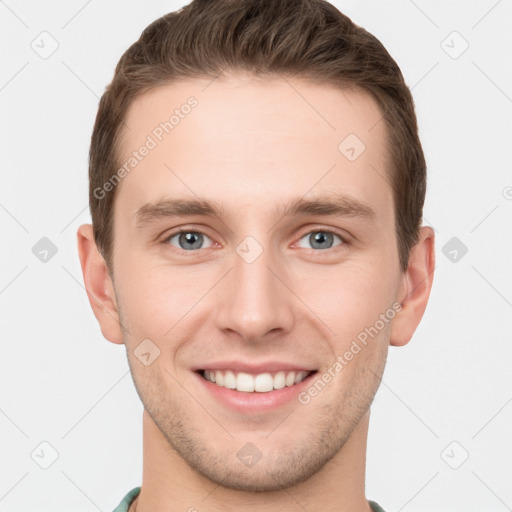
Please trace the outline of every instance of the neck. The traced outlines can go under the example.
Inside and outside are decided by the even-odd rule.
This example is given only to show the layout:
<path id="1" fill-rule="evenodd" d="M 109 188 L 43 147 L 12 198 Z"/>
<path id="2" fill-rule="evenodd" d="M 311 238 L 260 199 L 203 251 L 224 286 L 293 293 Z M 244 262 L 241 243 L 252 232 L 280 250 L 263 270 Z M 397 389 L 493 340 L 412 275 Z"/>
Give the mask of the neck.
<path id="1" fill-rule="evenodd" d="M 130 507 L 130 512 L 136 508 L 136 512 L 160 512 L 208 510 L 208 512 L 225 512 L 229 510 L 240 512 L 273 511 L 284 511 L 296 508 L 306 510 L 321 510 L 325 512 L 370 512 L 371 509 L 365 497 L 365 482 L 366 448 L 370 411 L 365 414 L 341 449 L 321 470 L 305 481 L 285 489 L 268 492 L 249 492 L 222 487 L 194 470 L 174 451 L 146 411 L 143 412 L 143 479 L 140 493 L 134 506 Z M 230 505 L 230 509 L 226 508 L 226 504 Z"/>

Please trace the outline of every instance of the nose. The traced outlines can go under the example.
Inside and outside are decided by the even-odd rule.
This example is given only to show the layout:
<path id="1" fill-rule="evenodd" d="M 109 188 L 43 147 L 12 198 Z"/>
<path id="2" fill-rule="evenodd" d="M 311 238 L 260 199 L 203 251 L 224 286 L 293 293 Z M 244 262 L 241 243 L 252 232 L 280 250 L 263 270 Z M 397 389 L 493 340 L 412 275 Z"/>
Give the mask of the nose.
<path id="1" fill-rule="evenodd" d="M 254 343 L 290 333 L 294 322 L 293 304 L 294 294 L 289 288 L 285 267 L 272 257 L 269 250 L 265 249 L 252 263 L 242 252 L 234 254 L 234 267 L 228 274 L 224 280 L 220 295 L 220 305 L 217 311 L 216 320 L 217 327 L 225 333 L 236 334 L 241 340 Z"/>

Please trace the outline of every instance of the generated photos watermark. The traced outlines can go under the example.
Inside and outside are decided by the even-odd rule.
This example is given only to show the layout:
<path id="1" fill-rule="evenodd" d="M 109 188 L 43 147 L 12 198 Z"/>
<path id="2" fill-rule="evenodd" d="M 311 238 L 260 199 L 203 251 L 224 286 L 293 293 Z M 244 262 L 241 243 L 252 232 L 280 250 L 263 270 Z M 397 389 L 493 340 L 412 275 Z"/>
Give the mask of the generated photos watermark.
<path id="1" fill-rule="evenodd" d="M 101 200 L 119 184 L 144 158 L 164 140 L 166 136 L 174 130 L 180 123 L 198 104 L 198 100 L 193 97 L 189 97 L 186 103 L 175 109 L 172 115 L 166 120 L 157 125 L 146 138 L 145 141 L 137 150 L 133 151 L 131 155 L 103 185 L 94 189 L 93 194 L 96 199 Z"/>
<path id="2" fill-rule="evenodd" d="M 380 333 L 384 328 L 402 309 L 402 305 L 395 302 L 385 313 L 381 313 L 378 320 L 376 320 L 372 326 L 366 328 L 358 334 L 349 347 L 342 355 L 338 355 L 332 365 L 318 377 L 315 380 L 309 387 L 298 395 L 298 400 L 301 404 L 306 405 L 310 403 L 311 399 L 317 396 L 349 363 L 355 356 L 361 352 L 362 348 L 366 347 L 370 338 L 372 339 Z"/>

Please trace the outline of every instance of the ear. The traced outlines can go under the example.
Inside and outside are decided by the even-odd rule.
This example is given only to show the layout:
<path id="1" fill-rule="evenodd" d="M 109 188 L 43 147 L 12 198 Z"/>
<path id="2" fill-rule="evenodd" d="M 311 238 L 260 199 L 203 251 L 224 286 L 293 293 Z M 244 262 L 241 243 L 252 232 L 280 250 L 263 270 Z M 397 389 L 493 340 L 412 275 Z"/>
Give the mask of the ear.
<path id="1" fill-rule="evenodd" d="M 408 267 L 403 274 L 398 299 L 402 305 L 402 309 L 397 313 L 393 321 L 390 339 L 390 344 L 394 346 L 402 346 L 408 343 L 420 322 L 426 308 L 432 285 L 435 266 L 435 237 L 433 229 L 424 225 L 420 230 L 419 240 L 416 245 L 411 248 Z"/>
<path id="2" fill-rule="evenodd" d="M 96 244 L 93 233 L 93 228 L 91 224 L 85 224 L 80 226 L 77 232 L 78 251 L 85 285 L 89 300 L 95 316 L 100 326 L 103 336 L 108 340 L 117 344 L 122 344 L 123 340 L 114 288 L 105 260 L 99 251 Z"/>

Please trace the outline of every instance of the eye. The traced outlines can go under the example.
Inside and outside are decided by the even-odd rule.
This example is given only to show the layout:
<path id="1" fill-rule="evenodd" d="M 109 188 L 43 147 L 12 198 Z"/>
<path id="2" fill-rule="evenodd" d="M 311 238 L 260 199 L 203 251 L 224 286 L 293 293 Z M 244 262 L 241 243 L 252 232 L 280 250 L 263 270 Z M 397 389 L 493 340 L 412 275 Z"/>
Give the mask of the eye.
<path id="1" fill-rule="evenodd" d="M 330 231 L 324 230 L 317 230 L 309 233 L 302 237 L 299 242 L 299 246 L 305 248 L 309 248 L 311 247 L 304 246 L 302 241 L 306 239 L 306 243 L 310 243 L 313 249 L 318 249 L 323 250 L 332 248 L 333 244 L 333 239 L 338 238 L 342 244 L 346 243 L 344 239 L 339 235 Z"/>
<path id="2" fill-rule="evenodd" d="M 213 244 L 210 238 L 202 233 L 197 231 L 186 230 L 182 230 L 167 236 L 163 243 L 167 243 L 185 251 L 190 252 L 190 250 L 200 249 L 209 247 Z M 203 246 L 205 239 L 210 241 L 209 245 Z M 178 246 L 172 241 L 176 239 Z"/>

